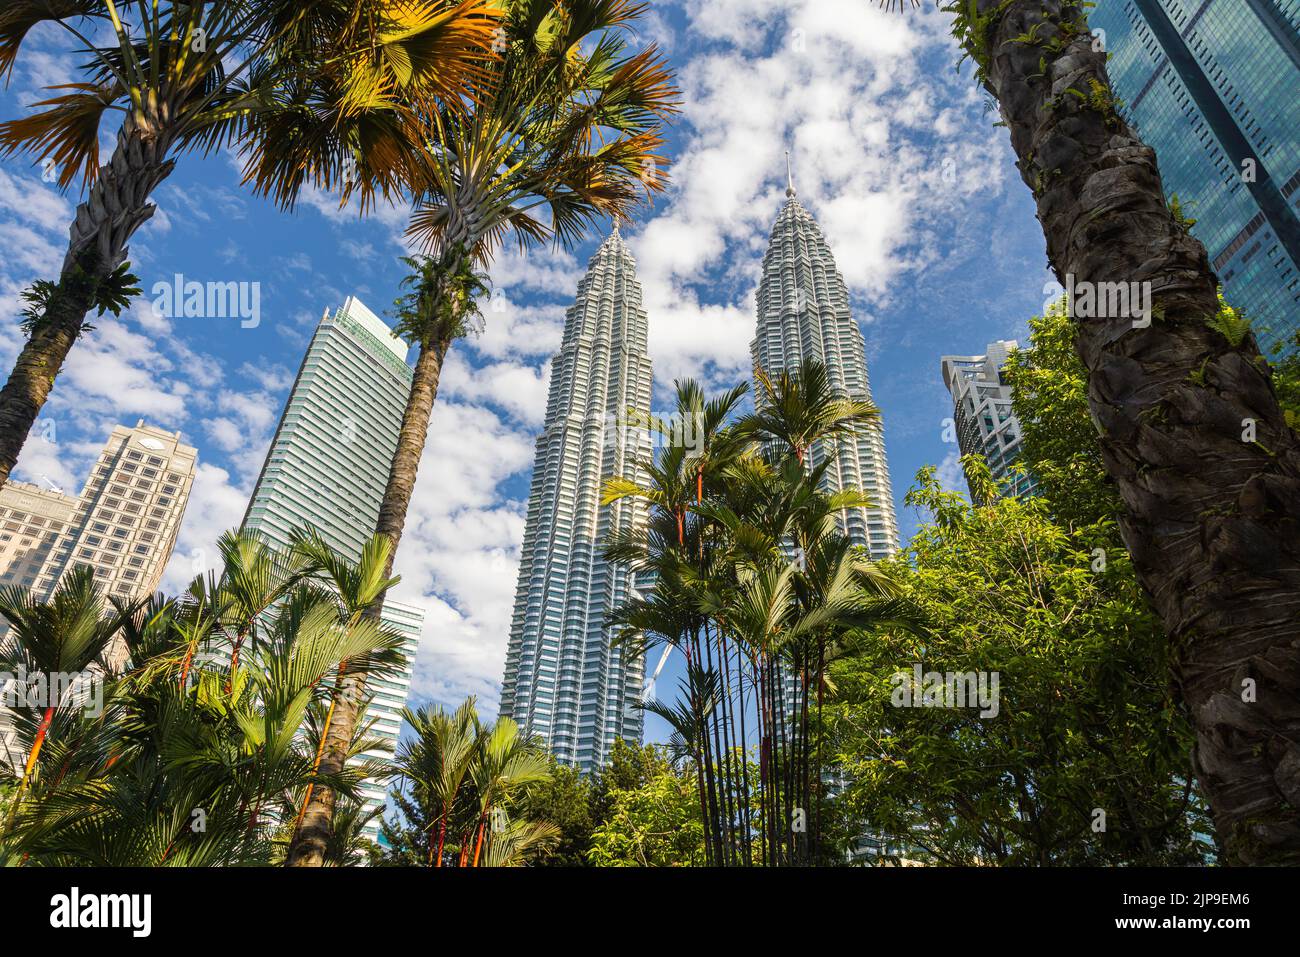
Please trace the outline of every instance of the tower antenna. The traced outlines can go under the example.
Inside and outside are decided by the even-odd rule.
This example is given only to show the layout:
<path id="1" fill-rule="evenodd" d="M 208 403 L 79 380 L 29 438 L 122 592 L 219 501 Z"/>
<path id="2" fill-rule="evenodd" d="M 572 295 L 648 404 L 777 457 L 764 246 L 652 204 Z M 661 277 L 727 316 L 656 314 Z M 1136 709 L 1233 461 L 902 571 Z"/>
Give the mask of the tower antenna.
<path id="1" fill-rule="evenodd" d="M 787 188 L 786 193 L 787 197 L 794 198 L 796 195 L 796 191 L 793 185 L 792 169 L 789 150 L 786 150 L 785 153 L 787 169 Z"/>

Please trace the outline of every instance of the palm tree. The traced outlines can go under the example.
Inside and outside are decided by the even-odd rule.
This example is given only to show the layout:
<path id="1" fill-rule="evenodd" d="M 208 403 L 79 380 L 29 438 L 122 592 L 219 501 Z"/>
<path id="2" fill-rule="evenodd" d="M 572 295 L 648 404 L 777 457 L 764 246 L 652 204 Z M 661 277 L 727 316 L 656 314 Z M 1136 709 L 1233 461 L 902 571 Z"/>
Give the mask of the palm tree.
<path id="1" fill-rule="evenodd" d="M 497 826 L 511 796 L 521 788 L 550 779 L 550 763 L 545 750 L 521 734 L 518 724 L 509 718 L 500 717 L 495 724 L 480 735 L 476 761 L 471 771 L 478 802 L 478 813 L 474 828 L 472 856 L 468 842 L 462 852 L 462 860 L 474 867 L 478 866 L 485 839 L 490 834 L 494 837 L 506 829 Z"/>
<path id="2" fill-rule="evenodd" d="M 57 712 L 71 715 L 83 705 L 74 689 L 56 688 L 56 684 L 74 675 L 85 676 L 93 665 L 105 670 L 104 655 L 130 610 L 122 606 L 107 610 L 96 588 L 91 568 L 79 565 L 64 578 L 47 604 L 34 601 L 27 589 L 8 585 L 0 590 L 0 612 L 12 629 L 0 645 L 0 669 L 9 674 L 16 672 L 44 680 L 45 703 L 17 709 L 18 731 L 30 740 L 27 757 L 10 810 L 7 830 L 38 767 L 38 761 Z"/>
<path id="3" fill-rule="evenodd" d="M 97 637 L 64 643 L 86 650 L 62 653 L 55 663 L 74 664 L 115 636 L 126 646 L 124 670 L 108 677 L 103 710 L 69 709 L 41 754 L 40 773 L 30 777 L 30 798 L 16 805 L 3 847 L 4 858 L 38 866 L 214 866 L 273 863 L 308 788 L 314 784 L 336 790 L 348 808 L 348 826 L 330 850 L 331 862 L 347 862 L 355 856 L 360 802 L 359 784 L 381 772 L 373 762 L 350 764 L 339 774 L 323 776 L 314 761 L 339 661 L 366 660 L 380 674 L 400 648 L 401 636 L 342 611 L 339 594 L 303 580 L 260 613 L 260 633 L 232 667 L 224 659 L 229 639 L 217 615 L 192 597 L 180 602 L 156 600 L 107 620 L 89 611 L 67 614 L 72 604 L 66 597 L 16 613 L 13 645 L 21 661 L 48 658 L 45 621 L 70 622 L 58 634 Z M 339 578 L 380 581 L 369 566 L 351 567 L 330 558 Z M 364 721 L 349 744 L 348 757 L 377 749 Z M 210 628 L 194 650 L 194 629 L 179 625 L 196 616 Z M 77 596 L 89 585 L 81 569 L 70 578 Z M 218 581 L 236 581 L 238 569 L 226 568 Z M 217 590 L 217 606 L 235 605 Z M 239 548 L 225 552 L 235 563 L 242 560 Z M 382 561 L 382 545 L 371 550 Z"/>
<path id="4" fill-rule="evenodd" d="M 944 0 L 954 19 L 953 34 L 976 65 L 977 79 L 998 102 L 1023 179 L 1034 195 L 1052 269 L 1063 284 L 1150 282 L 1154 317 L 1145 327 L 1123 317 L 1076 321 L 1076 347 L 1087 371 L 1089 404 L 1101 438 L 1104 464 L 1125 505 L 1118 525 L 1137 572 L 1177 652 L 1172 677 L 1196 727 L 1195 767 L 1212 809 L 1226 861 L 1237 864 L 1294 864 L 1300 862 L 1300 809 L 1293 772 L 1300 746 L 1300 723 L 1291 704 L 1300 694 L 1300 622 L 1294 599 L 1300 580 L 1300 443 L 1280 408 L 1267 366 L 1248 327 L 1221 317 L 1216 278 L 1203 246 L 1165 195 L 1155 154 L 1119 112 L 1106 70 L 1106 55 L 1090 34 L 1084 0 Z"/>
<path id="5" fill-rule="evenodd" d="M 411 124 L 402 118 L 415 104 L 434 109 L 442 100 L 459 101 L 466 80 L 488 53 L 497 18 L 485 0 L 449 4 L 436 0 L 217 0 L 205 3 L 132 4 L 123 0 L 10 0 L 0 14 L 0 76 L 12 71 L 28 33 L 41 24 L 56 24 L 88 59 L 85 81 L 56 88 L 67 91 L 37 104 L 44 111 L 0 124 L 0 155 L 27 152 L 56 168 L 61 188 L 80 180 L 90 191 L 78 208 L 58 280 L 41 280 L 28 291 L 25 324 L 30 335 L 0 396 L 0 487 L 6 482 L 29 432 L 91 310 L 119 312 L 137 291 L 126 260 L 130 238 L 155 212 L 149 198 L 173 170 L 178 155 L 238 142 L 247 160 L 244 180 L 289 208 L 307 182 L 360 194 L 363 210 L 378 192 L 387 195 L 412 179 L 413 157 L 423 146 L 401 132 Z M 124 114 L 111 160 L 98 166 L 100 126 L 109 110 Z M 98 48 L 82 33 L 98 21 L 111 23 L 116 44 Z"/>
<path id="6" fill-rule="evenodd" d="M 400 776 L 410 785 L 413 803 L 430 826 L 429 865 L 442 868 L 449 857 L 460 867 L 513 866 L 554 843 L 560 831 L 546 821 L 510 820 L 507 811 L 522 790 L 550 779 L 550 760 L 543 747 L 521 735 L 517 723 L 501 717 L 495 725 L 484 727 L 478 717 L 475 699 L 470 697 L 451 715 L 437 705 L 402 712 L 414 735 L 399 748 L 397 763 Z"/>
<path id="7" fill-rule="evenodd" d="M 504 17 L 493 44 L 500 56 L 473 83 L 469 106 L 420 111 L 430 137 L 409 234 L 423 245 L 429 258 L 419 261 L 398 311 L 402 329 L 418 350 L 413 379 L 375 531 L 390 539 L 394 556 L 399 546 L 436 397 L 442 363 L 455 338 L 472 326 L 484 285 L 473 266 L 488 264 L 506 237 L 513 234 L 523 248 L 550 239 L 562 247 L 576 243 L 599 216 L 623 217 L 637 201 L 638 188 L 648 194 L 664 189 L 666 178 L 657 155 L 663 123 L 677 109 L 670 74 L 653 46 L 630 53 L 623 35 L 644 13 L 647 5 L 629 0 L 506 0 Z M 305 817 L 301 850 L 291 861 L 292 865 L 319 866 L 330 827 L 332 795 L 316 792 Z M 344 699 L 321 765 L 334 771 L 354 716 Z M 366 680 L 359 674 L 347 677 L 341 697 L 355 696 Z M 370 611 L 379 617 L 382 601 Z"/>
<path id="8" fill-rule="evenodd" d="M 895 596 L 896 587 L 841 534 L 836 516 L 845 509 L 869 505 L 859 491 L 823 492 L 836 438 L 869 425 L 875 409 L 839 398 L 821 366 L 809 361 L 794 372 L 763 382 L 764 398 L 756 412 L 728 423 L 744 390 L 735 390 L 707 403 L 696 383 L 678 383 L 678 418 L 704 423 L 700 430 L 667 429 L 669 440 L 653 461 L 638 464 L 651 477 L 648 488 L 619 477 L 606 482 L 604 502 L 635 495 L 653 505 L 648 527 L 607 544 L 606 559 L 631 564 L 654 577 L 654 589 L 625 603 L 611 618 L 620 630 L 617 640 L 638 652 L 661 642 L 682 649 L 688 662 L 680 702 L 646 704 L 675 728 L 674 747 L 695 769 L 705 836 L 706 862 L 716 865 L 783 864 L 816 861 L 823 852 L 820 820 L 822 761 L 812 735 L 818 720 L 809 703 L 814 694 L 820 712 L 829 664 L 855 642 L 886 626 L 919 629 L 916 612 Z M 758 752 L 756 768 L 749 759 L 751 720 Z M 799 808 L 809 818 L 802 829 L 789 826 Z M 814 464 L 807 453 L 817 446 L 829 452 Z"/>
<path id="9" fill-rule="evenodd" d="M 826 367 L 812 357 L 804 357 L 795 369 L 781 371 L 774 379 L 761 369 L 756 369 L 756 377 L 762 389 L 757 409 L 749 421 L 750 426 L 772 441 L 782 442 L 790 448 L 801 466 L 817 438 L 829 442 L 848 435 L 865 423 L 878 421 L 879 411 L 871 402 L 851 398 L 832 388 Z"/>
<path id="10" fill-rule="evenodd" d="M 429 866 L 442 867 L 448 833 L 457 831 L 456 818 L 477 752 L 481 731 L 474 698 L 470 697 L 452 714 L 448 714 L 439 707 L 425 707 L 417 710 L 403 709 L 403 719 L 413 728 L 414 737 L 400 747 L 397 761 L 400 772 L 413 786 L 417 803 L 430 810 L 429 819 L 437 821 L 437 836 L 430 835 Z"/>

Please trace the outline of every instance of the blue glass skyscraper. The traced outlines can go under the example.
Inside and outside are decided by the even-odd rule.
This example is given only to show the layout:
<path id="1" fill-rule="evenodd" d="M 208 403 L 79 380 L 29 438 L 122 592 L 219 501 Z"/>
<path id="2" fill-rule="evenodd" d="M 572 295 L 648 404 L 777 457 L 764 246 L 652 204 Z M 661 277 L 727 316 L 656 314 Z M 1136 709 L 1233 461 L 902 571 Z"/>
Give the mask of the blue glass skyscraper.
<path id="1" fill-rule="evenodd" d="M 1203 242 L 1229 302 L 1252 319 L 1265 353 L 1276 343 L 1292 343 L 1300 325 L 1300 0 L 1100 0 L 1088 18 L 1094 31 L 1103 30 L 1110 78 L 1127 120 L 1157 153 L 1165 192 L 1177 196 L 1186 216 L 1196 221 L 1191 231 Z"/>

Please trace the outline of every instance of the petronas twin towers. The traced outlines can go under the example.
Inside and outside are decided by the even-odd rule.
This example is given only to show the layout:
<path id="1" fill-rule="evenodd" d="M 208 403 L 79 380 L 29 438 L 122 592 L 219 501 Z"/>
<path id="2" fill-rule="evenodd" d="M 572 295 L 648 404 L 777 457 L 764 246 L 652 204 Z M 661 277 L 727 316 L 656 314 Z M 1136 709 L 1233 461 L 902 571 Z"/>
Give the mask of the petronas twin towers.
<path id="1" fill-rule="evenodd" d="M 537 446 L 501 700 L 501 714 L 515 718 L 527 733 L 542 737 L 560 760 L 588 772 L 606 763 L 616 738 L 640 742 L 643 713 L 635 707 L 642 695 L 644 660 L 612 646 L 606 615 L 624 601 L 637 585 L 630 569 L 604 562 L 601 549 L 608 536 L 646 521 L 646 505 L 632 498 L 601 506 L 603 481 L 619 475 L 647 481 L 637 462 L 651 454 L 651 437 L 642 430 L 617 427 L 628 409 L 649 410 L 651 399 L 651 371 L 647 348 L 647 319 L 633 259 L 616 229 L 593 256 L 566 319 L 563 342 L 553 362 L 545 424 Z M 870 400 L 864 341 L 850 310 L 847 290 L 818 224 L 797 200 L 792 184 L 772 231 L 757 297 L 757 330 L 751 348 L 755 368 L 773 376 L 811 357 L 826 365 L 833 385 L 847 397 Z M 853 510 L 842 520 L 848 537 L 878 559 L 894 553 L 898 537 L 881 427 L 878 422 L 832 448 L 814 450 L 814 455 L 836 457 L 827 474 L 829 487 L 865 489 L 874 507 Z"/>

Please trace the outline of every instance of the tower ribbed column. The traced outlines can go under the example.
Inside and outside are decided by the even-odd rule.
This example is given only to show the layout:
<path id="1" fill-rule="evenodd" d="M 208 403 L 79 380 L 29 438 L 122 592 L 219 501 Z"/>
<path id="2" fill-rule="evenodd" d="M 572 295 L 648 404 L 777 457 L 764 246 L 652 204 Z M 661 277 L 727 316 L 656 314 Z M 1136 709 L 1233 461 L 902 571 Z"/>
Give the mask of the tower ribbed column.
<path id="1" fill-rule="evenodd" d="M 771 376 L 796 367 L 804 357 L 814 358 L 825 364 L 833 389 L 849 398 L 871 401 L 863 336 L 851 312 L 847 289 L 823 235 L 812 215 L 796 200 L 793 185 L 787 191 L 788 198 L 773 226 L 757 297 L 757 331 L 750 348 L 754 366 Z M 817 443 L 813 450 L 814 464 L 833 457 L 826 479 L 829 490 L 853 488 L 865 491 L 873 507 L 846 510 L 841 516 L 841 528 L 854 544 L 864 546 L 874 560 L 890 556 L 897 550 L 898 534 L 881 422 L 877 421 L 860 429 L 851 439 Z M 756 388 L 756 401 L 761 401 L 761 389 Z"/>
<path id="2" fill-rule="evenodd" d="M 560 760 L 588 771 L 604 764 L 616 737 L 640 743 L 643 717 L 636 707 L 644 677 L 644 658 L 610 646 L 612 633 L 604 617 L 628 598 L 634 579 L 630 569 L 605 562 L 601 552 L 610 535 L 646 522 L 647 505 L 631 498 L 602 507 L 600 500 L 604 480 L 621 475 L 649 481 L 636 462 L 650 454 L 650 436 L 643 430 L 619 427 L 630 408 L 648 412 L 651 398 L 651 369 L 647 349 L 647 319 L 632 256 L 616 230 L 595 253 L 566 317 L 562 346 L 553 360 L 544 430 L 538 438 L 502 694 L 501 714 L 516 719 L 528 734 L 541 736 Z"/>

